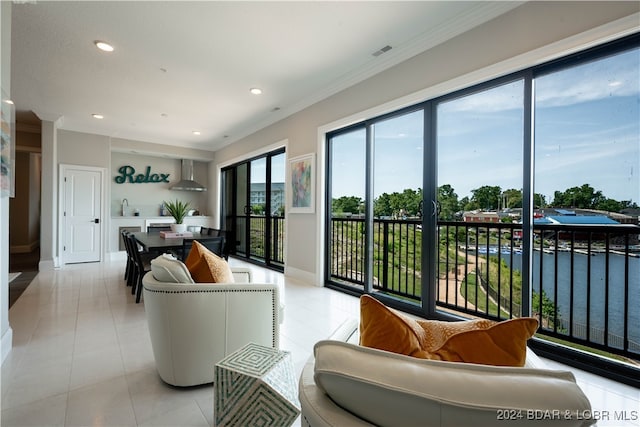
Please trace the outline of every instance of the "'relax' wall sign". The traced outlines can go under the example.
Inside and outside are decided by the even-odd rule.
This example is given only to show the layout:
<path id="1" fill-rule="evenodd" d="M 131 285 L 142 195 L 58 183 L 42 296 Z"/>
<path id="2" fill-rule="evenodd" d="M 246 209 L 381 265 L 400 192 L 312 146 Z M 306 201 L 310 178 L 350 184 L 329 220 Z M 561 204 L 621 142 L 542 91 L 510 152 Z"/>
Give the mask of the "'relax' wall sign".
<path id="1" fill-rule="evenodd" d="M 156 173 L 151 174 L 151 166 L 146 166 L 146 173 L 142 173 L 136 174 L 135 168 L 129 165 L 119 167 L 118 172 L 121 174 L 117 176 L 114 179 L 117 184 L 132 183 L 169 183 L 169 178 L 170 174 Z"/>

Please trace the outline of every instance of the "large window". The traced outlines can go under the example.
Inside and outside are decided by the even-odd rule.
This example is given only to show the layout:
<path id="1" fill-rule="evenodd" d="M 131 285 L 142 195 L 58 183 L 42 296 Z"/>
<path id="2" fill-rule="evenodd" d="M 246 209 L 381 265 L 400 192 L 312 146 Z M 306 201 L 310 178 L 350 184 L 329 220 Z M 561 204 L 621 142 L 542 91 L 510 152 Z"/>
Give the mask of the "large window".
<path id="1" fill-rule="evenodd" d="M 326 273 L 327 284 L 356 293 L 375 293 L 388 304 L 427 317 L 475 316 L 497 319 L 536 315 L 540 323 L 539 333 L 564 344 L 580 345 L 640 360 L 640 228 L 638 224 L 640 187 L 640 34 L 452 93 L 328 134 L 327 254 Z"/>
<path id="2" fill-rule="evenodd" d="M 501 274 L 503 258 L 511 258 L 512 246 L 505 247 L 511 240 L 512 229 L 496 228 L 495 224 L 520 222 L 522 215 L 523 199 L 524 83 L 522 79 L 498 85 L 494 85 L 440 101 L 437 105 L 437 128 L 435 142 L 437 146 L 437 216 L 438 220 L 437 253 L 437 286 L 435 298 L 440 306 L 462 309 L 473 314 L 480 312 L 498 318 L 521 314 L 522 290 L 521 282 L 507 274 Z M 491 226 L 462 228 L 451 222 L 494 224 Z M 495 303 L 498 293 L 510 300 L 508 305 Z M 495 288 L 496 296 L 490 297 L 490 288 Z M 522 247 L 517 241 L 513 249 Z"/>
<path id="3" fill-rule="evenodd" d="M 365 252 L 364 215 L 366 199 L 366 160 L 367 154 L 366 133 L 364 127 L 350 129 L 332 138 L 331 149 L 329 158 L 330 178 L 328 185 L 329 215 L 327 244 L 329 265 L 328 271 L 332 281 L 348 286 L 362 287 L 366 281 L 365 274 Z"/>
<path id="4" fill-rule="evenodd" d="M 372 190 L 373 196 L 373 214 L 377 221 L 371 222 L 372 260 L 372 275 L 376 291 L 411 300 L 422 292 L 422 237 L 420 228 L 422 209 L 424 122 L 424 110 L 419 110 L 392 116 L 376 122 L 369 128 L 372 134 L 373 156 Z"/>
<path id="5" fill-rule="evenodd" d="M 608 56 L 591 58 L 576 65 L 569 63 L 543 71 L 535 79 L 535 188 L 542 196 L 544 218 L 562 225 L 570 225 L 577 222 L 594 227 L 605 226 L 613 222 L 632 223 L 640 201 L 640 49 L 635 48 Z M 585 248 L 590 241 L 593 254 L 560 252 L 555 260 L 550 253 L 534 258 L 533 288 L 545 293 L 557 306 L 558 334 L 572 336 L 619 348 L 626 342 L 640 349 L 640 258 L 624 255 L 628 244 L 623 235 L 605 239 L 597 233 L 575 235 L 573 245 Z"/>

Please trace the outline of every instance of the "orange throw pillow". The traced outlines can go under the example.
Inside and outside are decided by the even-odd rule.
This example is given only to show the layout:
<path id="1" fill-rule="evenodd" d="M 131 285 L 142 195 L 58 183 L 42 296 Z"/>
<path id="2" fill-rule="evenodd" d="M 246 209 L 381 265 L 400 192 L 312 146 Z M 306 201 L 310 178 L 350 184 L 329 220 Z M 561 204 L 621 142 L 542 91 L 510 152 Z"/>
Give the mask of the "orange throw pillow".
<path id="1" fill-rule="evenodd" d="M 185 263 L 193 279 L 197 283 L 234 283 L 233 274 L 226 260 L 218 256 L 196 241 L 194 241 L 190 252 Z"/>
<path id="2" fill-rule="evenodd" d="M 459 333 L 474 330 L 486 329 L 494 325 L 497 322 L 486 319 L 478 319 L 459 321 L 451 321 L 453 322 L 434 320 L 426 320 L 420 319 L 416 321 L 425 331 L 426 340 L 422 344 L 422 349 L 428 352 L 432 352 L 442 347 L 449 338 Z"/>
<path id="3" fill-rule="evenodd" d="M 184 262 L 184 263 L 189 271 L 193 267 L 200 262 L 203 253 L 209 250 L 206 247 L 198 242 L 199 241 L 194 240 L 191 247 L 190 251 L 187 257 Z"/>
<path id="4" fill-rule="evenodd" d="M 538 321 L 534 318 L 516 318 L 497 323 L 488 329 L 461 332 L 452 336 L 438 349 L 432 352 L 431 359 L 501 366 L 524 366 L 526 358 L 526 341 L 534 335 L 538 327 Z"/>
<path id="5" fill-rule="evenodd" d="M 416 321 L 389 308 L 374 298 L 368 295 L 362 295 L 360 299 L 360 345 L 387 351 L 416 357 L 425 358 L 420 344 L 425 340 L 425 332 Z"/>
<path id="6" fill-rule="evenodd" d="M 537 331 L 538 323 L 535 318 L 521 318 L 498 322 L 485 319 L 479 319 L 467 321 L 451 322 L 431 320 L 414 320 L 388 307 L 369 295 L 363 295 L 360 299 L 360 345 L 415 357 L 428 359 L 505 366 L 523 366 L 526 358 L 526 342 Z"/>

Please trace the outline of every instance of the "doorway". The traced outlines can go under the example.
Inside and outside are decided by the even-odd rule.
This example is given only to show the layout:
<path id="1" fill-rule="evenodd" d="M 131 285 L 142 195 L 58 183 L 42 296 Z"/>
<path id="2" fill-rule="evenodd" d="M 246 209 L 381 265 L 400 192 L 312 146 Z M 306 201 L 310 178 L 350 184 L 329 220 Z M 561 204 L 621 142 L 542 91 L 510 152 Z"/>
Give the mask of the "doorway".
<path id="1" fill-rule="evenodd" d="M 103 192 L 105 171 L 100 168 L 72 165 L 60 165 L 60 230 L 61 256 L 63 264 L 91 262 L 99 262 L 101 258 L 103 229 L 102 224 L 103 212 L 102 196 Z"/>

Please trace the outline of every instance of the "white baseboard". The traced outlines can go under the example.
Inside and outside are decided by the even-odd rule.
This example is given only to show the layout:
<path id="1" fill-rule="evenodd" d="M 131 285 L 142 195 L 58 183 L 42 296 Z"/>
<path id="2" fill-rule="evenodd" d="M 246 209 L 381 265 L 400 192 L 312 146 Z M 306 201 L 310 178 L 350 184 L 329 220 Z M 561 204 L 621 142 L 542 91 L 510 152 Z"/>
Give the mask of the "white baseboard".
<path id="1" fill-rule="evenodd" d="M 306 283 L 311 284 L 315 286 L 322 287 L 322 283 L 319 283 L 318 279 L 315 274 L 307 271 L 302 270 L 287 266 L 285 266 L 285 270 L 284 272 L 285 276 L 293 278 Z"/>
<path id="2" fill-rule="evenodd" d="M 58 267 L 55 262 L 54 260 L 40 260 L 38 267 L 39 272 L 40 271 L 50 271 L 55 269 Z"/>
<path id="3" fill-rule="evenodd" d="M 32 252 L 39 247 L 39 240 L 38 240 L 25 245 L 16 245 L 10 246 L 10 253 L 28 253 Z"/>
<path id="4" fill-rule="evenodd" d="M 12 349 L 12 340 L 13 332 L 11 327 L 9 326 L 7 330 L 2 336 L 0 341 L 1 357 L 1 363 L 3 363 L 11 351 Z"/>

